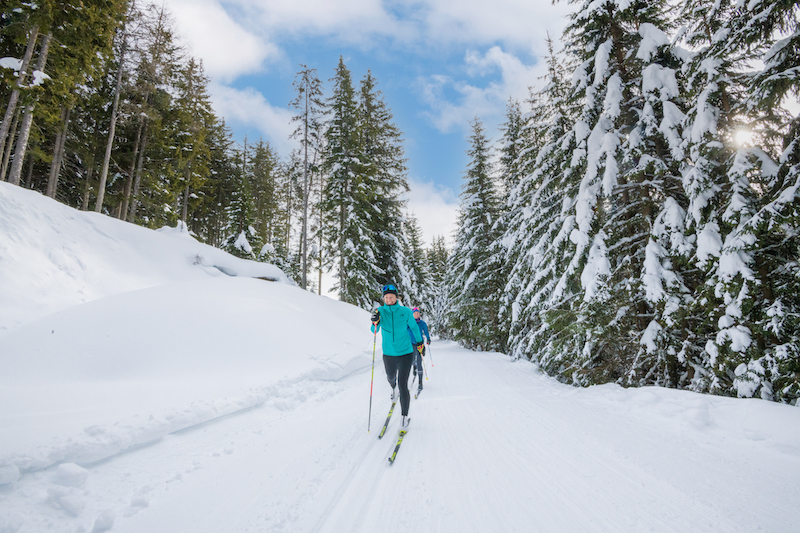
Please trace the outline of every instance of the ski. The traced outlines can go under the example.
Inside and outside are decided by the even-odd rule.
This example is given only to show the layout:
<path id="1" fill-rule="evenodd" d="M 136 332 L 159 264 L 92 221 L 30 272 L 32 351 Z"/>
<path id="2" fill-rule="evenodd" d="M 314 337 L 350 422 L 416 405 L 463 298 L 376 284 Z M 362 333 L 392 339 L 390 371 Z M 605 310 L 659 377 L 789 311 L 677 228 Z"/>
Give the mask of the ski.
<path id="1" fill-rule="evenodd" d="M 417 399 L 421 393 L 422 391 L 422 389 L 418 389 L 418 390 L 414 397 L 416 398 L 414 399 Z"/>
<path id="2" fill-rule="evenodd" d="M 401 429 L 399 433 L 397 442 L 393 452 L 391 456 L 388 460 L 392 465 L 397 455 L 399 449 L 407 432 L 405 429 Z"/>
<path id="3" fill-rule="evenodd" d="M 395 407 L 397 402 L 393 402 L 392 404 L 385 423 L 381 431 L 378 436 L 379 439 L 383 437 L 386 431 L 393 413 L 393 411 Z"/>

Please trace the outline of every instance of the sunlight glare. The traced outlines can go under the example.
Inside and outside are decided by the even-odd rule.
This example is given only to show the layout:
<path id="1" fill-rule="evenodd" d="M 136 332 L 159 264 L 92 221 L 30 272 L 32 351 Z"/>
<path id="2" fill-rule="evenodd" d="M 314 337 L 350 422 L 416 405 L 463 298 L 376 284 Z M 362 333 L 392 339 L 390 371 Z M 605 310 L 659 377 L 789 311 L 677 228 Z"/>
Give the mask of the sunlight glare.
<path id="1" fill-rule="evenodd" d="M 753 132 L 748 130 L 738 130 L 735 134 L 735 141 L 737 145 L 742 146 L 751 146 L 753 143 Z"/>

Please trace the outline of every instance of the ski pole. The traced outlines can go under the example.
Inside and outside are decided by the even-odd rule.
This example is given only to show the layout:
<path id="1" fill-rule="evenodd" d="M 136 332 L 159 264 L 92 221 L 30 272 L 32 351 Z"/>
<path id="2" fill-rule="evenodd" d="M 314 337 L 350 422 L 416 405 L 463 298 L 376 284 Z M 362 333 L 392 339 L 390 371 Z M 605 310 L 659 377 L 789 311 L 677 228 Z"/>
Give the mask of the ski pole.
<path id="1" fill-rule="evenodd" d="M 428 353 L 431 357 L 431 366 L 433 367 L 434 365 L 432 359 L 432 355 L 430 341 L 427 346 Z"/>
<path id="2" fill-rule="evenodd" d="M 421 361 L 422 359 L 422 364 L 425 376 L 425 379 L 428 380 L 428 375 L 426 366 L 424 362 L 424 356 L 423 358 L 421 354 L 420 357 Z"/>
<path id="3" fill-rule="evenodd" d="M 368 420 L 368 432 L 370 432 L 371 416 L 371 410 L 373 394 L 374 373 L 376 344 L 377 332 L 377 328 L 376 323 L 373 322 L 374 335 L 373 346 L 372 370 L 371 373 L 370 398 Z"/>

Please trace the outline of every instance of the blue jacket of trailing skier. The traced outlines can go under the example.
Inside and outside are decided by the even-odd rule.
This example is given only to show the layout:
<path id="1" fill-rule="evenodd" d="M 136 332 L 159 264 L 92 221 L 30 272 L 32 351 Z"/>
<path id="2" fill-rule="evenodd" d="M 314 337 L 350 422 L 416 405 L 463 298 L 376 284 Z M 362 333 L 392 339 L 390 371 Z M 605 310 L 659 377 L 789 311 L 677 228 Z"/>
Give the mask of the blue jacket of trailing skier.
<path id="1" fill-rule="evenodd" d="M 379 307 L 380 318 L 377 331 L 383 330 L 382 339 L 383 355 L 398 356 L 409 354 L 414 350 L 411 337 L 407 333 L 410 329 L 414 334 L 414 342 L 421 343 L 422 339 L 419 328 L 413 316 L 412 310 L 397 303 L 391 306 L 385 305 Z M 375 326 L 371 325 L 371 332 L 376 333 Z"/>
<path id="2" fill-rule="evenodd" d="M 430 337 L 428 328 L 427 323 L 420 319 L 415 319 L 419 329 L 421 336 L 423 342 L 426 337 L 429 344 L 430 342 Z M 412 335 L 412 330 L 413 329 L 409 328 L 409 335 Z M 414 342 L 413 337 L 411 342 Z"/>
<path id="3" fill-rule="evenodd" d="M 428 324 L 424 323 L 426 322 L 420 318 L 416 318 L 418 327 L 419 325 L 419 330 L 420 336 L 423 340 L 428 339 L 428 344 L 432 343 L 431 342 L 431 335 L 428 331 Z"/>

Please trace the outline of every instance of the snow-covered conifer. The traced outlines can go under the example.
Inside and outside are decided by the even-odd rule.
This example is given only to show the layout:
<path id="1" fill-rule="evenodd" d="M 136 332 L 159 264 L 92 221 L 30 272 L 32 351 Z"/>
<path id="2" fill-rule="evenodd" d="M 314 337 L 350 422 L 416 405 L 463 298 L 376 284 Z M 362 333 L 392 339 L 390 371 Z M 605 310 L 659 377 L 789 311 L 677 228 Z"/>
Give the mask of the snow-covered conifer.
<path id="1" fill-rule="evenodd" d="M 574 289 L 567 290 L 561 279 L 568 272 L 563 269 L 564 258 L 575 218 L 570 212 L 579 180 L 577 172 L 570 166 L 575 145 L 574 121 L 575 106 L 565 74 L 564 58 L 555 52 L 553 43 L 549 40 L 548 72 L 543 79 L 544 87 L 531 95 L 531 119 L 526 126 L 534 133 L 526 139 L 529 143 L 519 156 L 525 159 L 533 158 L 532 162 L 524 164 L 523 168 L 529 169 L 509 195 L 509 222 L 503 239 L 508 249 L 507 260 L 511 267 L 500 309 L 500 318 L 510 324 L 508 352 L 515 358 L 524 357 L 537 361 L 547 372 L 557 372 L 557 368 L 549 368 L 554 339 L 558 338 L 561 327 L 557 319 L 549 325 L 544 315 Z"/>
<path id="2" fill-rule="evenodd" d="M 447 285 L 446 287 L 449 251 L 444 237 L 440 235 L 433 238 L 430 246 L 427 250 L 426 255 L 430 277 L 430 300 L 423 306 L 428 315 L 427 322 L 431 332 L 443 339 L 452 339 L 446 321 L 446 312 L 448 308 L 447 293 Z"/>
<path id="3" fill-rule="evenodd" d="M 496 345 L 495 335 L 498 329 L 498 306 L 496 285 L 503 281 L 496 271 L 491 270 L 491 248 L 498 236 L 494 230 L 499 211 L 499 204 L 493 178 L 493 170 L 491 162 L 491 148 L 482 123 L 477 119 L 471 124 L 472 130 L 469 153 L 470 162 L 464 177 L 465 182 L 462 188 L 455 247 L 449 260 L 447 277 L 448 297 L 446 319 L 448 328 L 456 339 L 468 346 L 481 349 L 494 349 Z"/>
<path id="4" fill-rule="evenodd" d="M 566 35 L 570 51 L 580 63 L 573 74 L 574 87 L 584 106 L 574 127 L 576 145 L 572 152 L 570 171 L 580 178 L 574 198 L 569 197 L 569 226 L 561 229 L 570 238 L 551 298 L 555 301 L 548 311 L 551 324 L 559 323 L 551 343 L 565 379 L 582 384 L 611 381 L 642 384 L 646 382 L 671 383 L 676 373 L 677 354 L 661 331 L 673 307 L 672 293 L 680 294 L 681 277 L 674 270 L 671 254 L 681 248 L 682 226 L 675 226 L 676 214 L 685 208 L 681 194 L 680 163 L 682 156 L 680 129 L 683 119 L 677 75 L 680 63 L 671 51 L 665 2 L 613 1 L 600 2 L 581 1 Z"/>
<path id="5" fill-rule="evenodd" d="M 381 159 L 383 149 L 394 149 L 385 144 L 375 126 L 384 116 L 379 117 L 380 101 L 372 92 L 372 83 L 363 86 L 359 99 L 353 87 L 351 74 L 341 57 L 333 81 L 333 94 L 328 101 L 330 116 L 325 133 L 326 149 L 323 164 L 327 177 L 322 208 L 326 212 L 329 254 L 339 260 L 336 275 L 340 299 L 369 309 L 379 296 L 380 280 L 385 271 L 386 256 L 379 257 L 379 251 L 387 251 L 379 245 L 389 243 L 388 254 L 391 258 L 398 247 L 393 247 L 403 233 L 398 221 L 400 213 L 391 212 L 398 195 L 394 187 L 381 181 L 394 176 L 386 158 Z"/>
<path id="6" fill-rule="evenodd" d="M 408 254 L 412 252 L 403 214 L 405 203 L 401 196 L 409 190 L 407 179 L 402 134 L 393 121 L 393 116 L 380 91 L 376 89 L 377 81 L 369 71 L 363 78 L 360 86 L 358 111 L 359 135 L 362 157 L 363 198 L 360 205 L 365 219 L 372 232 L 375 245 L 374 252 L 379 269 L 375 271 L 370 297 L 374 300 L 379 297 L 378 291 L 383 284 L 392 283 L 398 286 L 402 296 L 409 297 L 419 289 L 412 289 L 414 277 L 407 258 Z"/>
<path id="7" fill-rule="evenodd" d="M 416 218 L 412 212 L 405 220 L 404 229 L 408 246 L 404 256 L 410 279 L 410 284 L 405 291 L 409 305 L 425 308 L 430 308 L 431 302 L 431 290 L 429 268 L 425 255 L 422 231 L 419 226 Z"/>
<path id="8" fill-rule="evenodd" d="M 720 45 L 728 56 L 741 63 L 744 69 L 755 60 L 763 60 L 765 66 L 755 72 L 745 72 L 745 104 L 736 110 L 749 121 L 757 145 L 739 147 L 728 173 L 722 217 L 729 231 L 724 231 L 720 255 L 708 283 L 714 288 L 716 333 L 705 345 L 708 368 L 703 385 L 713 392 L 794 402 L 800 397 L 800 383 L 798 379 L 800 324 L 796 318 L 800 311 L 798 273 L 800 202 L 797 191 L 800 186 L 800 131 L 798 118 L 792 118 L 782 107 L 785 97 L 800 93 L 800 79 L 796 74 L 800 37 L 797 6 L 792 3 L 763 0 L 734 5 Z"/>
<path id="9" fill-rule="evenodd" d="M 264 244 L 254 227 L 256 223 L 253 196 L 247 162 L 248 153 L 245 142 L 245 147 L 239 154 L 238 183 L 231 203 L 228 208 L 228 225 L 226 229 L 227 238 L 222 244 L 223 249 L 236 256 L 248 259 L 256 259 Z"/>

